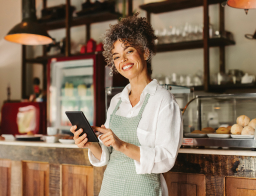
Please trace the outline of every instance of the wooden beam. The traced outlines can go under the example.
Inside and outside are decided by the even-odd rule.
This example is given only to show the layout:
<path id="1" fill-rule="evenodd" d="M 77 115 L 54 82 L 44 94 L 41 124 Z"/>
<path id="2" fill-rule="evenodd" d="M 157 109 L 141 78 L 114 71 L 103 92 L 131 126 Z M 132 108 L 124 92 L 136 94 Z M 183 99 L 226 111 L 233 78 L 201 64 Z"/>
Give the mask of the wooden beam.
<path id="1" fill-rule="evenodd" d="M 208 2 L 207 0 L 203 0 L 203 5 L 204 9 L 203 13 L 204 25 L 203 39 L 204 45 L 204 89 L 205 91 L 209 91 L 209 83 L 210 79 L 209 72 L 209 13 Z"/>
<path id="2" fill-rule="evenodd" d="M 65 22 L 66 26 L 66 36 L 65 40 L 66 38 L 65 42 L 66 40 L 65 56 L 67 56 L 67 57 L 71 55 L 70 48 L 70 35 L 71 19 L 70 8 L 69 10 L 70 6 L 70 0 L 66 0 L 66 18 Z"/>
<path id="3" fill-rule="evenodd" d="M 147 11 L 146 14 L 147 20 L 150 24 L 151 22 L 151 13 Z"/>
<path id="4" fill-rule="evenodd" d="M 224 14 L 225 16 L 225 9 L 221 6 L 223 5 L 219 4 L 219 23 L 220 35 L 224 35 L 222 34 L 225 33 L 225 19 Z M 219 72 L 224 73 L 225 73 L 225 46 L 220 46 L 219 49 L 220 58 L 219 61 L 220 62 L 219 65 Z"/>
<path id="5" fill-rule="evenodd" d="M 91 31 L 90 24 L 87 24 L 86 27 L 86 38 L 85 42 L 86 44 L 91 37 Z"/>
<path id="6" fill-rule="evenodd" d="M 128 0 L 128 16 L 132 16 L 133 14 L 133 0 Z"/>
<path id="7" fill-rule="evenodd" d="M 47 45 L 43 45 L 43 56 L 46 56 L 47 55 L 46 46 Z M 44 10 L 47 6 L 47 0 L 43 0 L 43 8 Z"/>
<path id="8" fill-rule="evenodd" d="M 43 9 L 47 7 L 47 0 L 43 0 Z"/>
<path id="9" fill-rule="evenodd" d="M 26 71 L 26 46 L 24 45 L 22 45 L 22 84 L 21 82 L 22 88 L 22 98 L 25 99 L 26 97 L 26 74 L 27 76 Z"/>

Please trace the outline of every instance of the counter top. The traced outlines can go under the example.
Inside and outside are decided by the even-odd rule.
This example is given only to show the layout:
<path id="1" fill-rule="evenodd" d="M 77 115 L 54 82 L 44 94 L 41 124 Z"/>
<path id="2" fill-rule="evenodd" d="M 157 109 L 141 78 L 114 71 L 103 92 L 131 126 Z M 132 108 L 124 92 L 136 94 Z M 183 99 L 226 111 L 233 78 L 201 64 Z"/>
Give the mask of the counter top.
<path id="1" fill-rule="evenodd" d="M 186 148 L 181 148 L 180 150 L 179 148 L 179 153 L 196 154 L 202 154 L 219 155 L 225 155 L 242 156 L 256 156 L 256 151 L 253 151 L 249 149 L 241 150 L 242 149 L 235 150 L 237 149 L 204 149 Z"/>
<path id="2" fill-rule="evenodd" d="M 70 144 L 54 143 L 47 143 L 43 141 L 35 141 L 37 142 L 33 141 L 11 141 L 5 140 L 7 141 L 0 141 L 0 145 L 2 144 L 7 145 L 24 146 L 30 146 L 43 147 L 47 147 L 64 148 L 79 148 L 74 144 Z"/>
<path id="3" fill-rule="evenodd" d="M 203 154 L 222 155 L 226 155 L 245 156 L 256 156 L 256 151 L 252 151 L 248 149 L 243 150 L 241 149 L 236 150 L 232 149 L 206 149 L 186 148 L 181 148 L 180 150 L 179 148 L 179 153 L 181 153 L 186 154 L 184 153 L 191 154 Z M 53 143 L 48 143 L 41 141 L 36 141 L 38 142 L 32 141 L 10 141 L 6 140 L 8 141 L 0 141 L 0 145 L 7 145 L 24 146 L 28 146 L 45 147 L 64 148 L 78 148 L 75 144 L 71 144 Z"/>

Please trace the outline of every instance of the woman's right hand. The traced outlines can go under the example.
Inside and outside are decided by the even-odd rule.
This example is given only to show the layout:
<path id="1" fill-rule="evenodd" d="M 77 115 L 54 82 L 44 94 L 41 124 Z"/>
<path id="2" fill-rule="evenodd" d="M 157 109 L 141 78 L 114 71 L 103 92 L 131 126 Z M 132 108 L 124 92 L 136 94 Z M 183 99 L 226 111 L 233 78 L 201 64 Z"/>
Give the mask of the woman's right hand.
<path id="1" fill-rule="evenodd" d="M 79 138 L 79 136 L 83 131 L 84 130 L 80 129 L 76 131 L 77 127 L 78 126 L 72 126 L 70 129 L 70 130 L 74 135 L 73 139 L 75 140 L 75 144 L 80 148 L 88 148 L 91 144 L 91 142 L 88 142 L 87 134 L 85 133 L 81 136 Z"/>

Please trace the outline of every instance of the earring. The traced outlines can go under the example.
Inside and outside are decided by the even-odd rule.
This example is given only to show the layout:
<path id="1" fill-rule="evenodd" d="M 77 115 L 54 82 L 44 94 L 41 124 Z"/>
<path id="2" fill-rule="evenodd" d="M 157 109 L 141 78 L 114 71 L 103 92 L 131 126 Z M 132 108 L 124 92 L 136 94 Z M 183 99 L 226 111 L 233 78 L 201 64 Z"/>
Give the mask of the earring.
<path id="1" fill-rule="evenodd" d="M 110 68 L 109 76 L 113 76 L 113 64 Z"/>

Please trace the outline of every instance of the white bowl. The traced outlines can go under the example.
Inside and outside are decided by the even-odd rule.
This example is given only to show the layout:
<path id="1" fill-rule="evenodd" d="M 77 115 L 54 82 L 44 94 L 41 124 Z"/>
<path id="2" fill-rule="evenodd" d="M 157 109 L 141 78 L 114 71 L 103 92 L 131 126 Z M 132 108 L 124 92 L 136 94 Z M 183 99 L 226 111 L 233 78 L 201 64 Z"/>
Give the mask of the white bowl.
<path id="1" fill-rule="evenodd" d="M 53 136 L 45 136 L 45 139 L 46 143 L 53 143 L 57 142 L 57 137 Z"/>
<path id="2" fill-rule="evenodd" d="M 76 142 L 72 139 L 59 139 L 59 142 L 65 144 L 73 144 Z"/>

